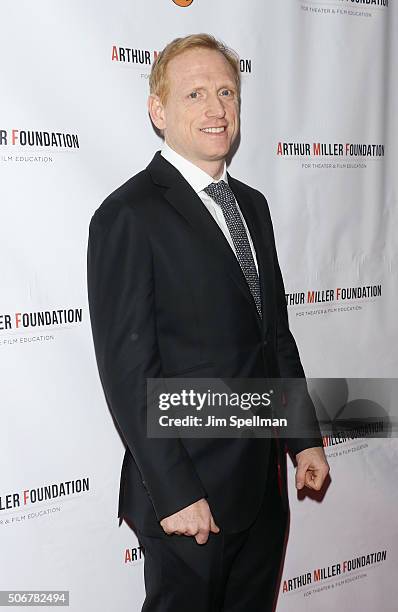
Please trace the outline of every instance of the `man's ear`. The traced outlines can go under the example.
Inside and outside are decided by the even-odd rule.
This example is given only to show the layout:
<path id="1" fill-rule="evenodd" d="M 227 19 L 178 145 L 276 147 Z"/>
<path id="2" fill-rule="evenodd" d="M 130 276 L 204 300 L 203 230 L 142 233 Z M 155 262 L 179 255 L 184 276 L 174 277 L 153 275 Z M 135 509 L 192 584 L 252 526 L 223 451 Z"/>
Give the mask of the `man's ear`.
<path id="1" fill-rule="evenodd" d="M 155 126 L 160 130 L 164 130 L 166 126 L 165 116 L 163 103 L 161 101 L 158 95 L 152 94 L 148 98 L 148 111 L 152 121 Z"/>

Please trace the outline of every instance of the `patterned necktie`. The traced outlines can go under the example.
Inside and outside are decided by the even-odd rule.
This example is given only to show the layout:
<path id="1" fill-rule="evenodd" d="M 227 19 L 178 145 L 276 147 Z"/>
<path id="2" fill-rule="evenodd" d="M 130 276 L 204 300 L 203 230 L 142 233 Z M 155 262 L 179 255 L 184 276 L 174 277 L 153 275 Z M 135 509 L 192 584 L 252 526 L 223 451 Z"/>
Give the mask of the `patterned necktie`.
<path id="1" fill-rule="evenodd" d="M 259 279 L 251 250 L 247 233 L 238 210 L 233 192 L 227 183 L 222 180 L 217 183 L 212 183 L 203 190 L 221 207 L 229 231 L 235 248 L 237 258 L 252 295 L 260 317 L 262 316 L 260 291 Z"/>

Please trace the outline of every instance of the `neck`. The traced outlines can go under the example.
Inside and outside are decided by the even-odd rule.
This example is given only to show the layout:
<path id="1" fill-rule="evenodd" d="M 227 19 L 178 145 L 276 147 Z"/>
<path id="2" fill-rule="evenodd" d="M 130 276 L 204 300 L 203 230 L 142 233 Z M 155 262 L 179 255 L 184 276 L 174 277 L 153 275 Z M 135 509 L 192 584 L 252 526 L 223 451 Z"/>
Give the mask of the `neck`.
<path id="1" fill-rule="evenodd" d="M 218 180 L 222 176 L 224 169 L 225 161 L 223 160 L 219 162 L 216 163 L 218 163 L 217 167 L 213 167 L 212 169 L 208 170 L 204 169 L 204 171 L 211 175 L 213 179 Z"/>
<path id="2" fill-rule="evenodd" d="M 198 167 L 213 178 L 215 180 L 219 179 L 223 173 L 225 164 L 225 160 L 224 159 L 212 161 L 208 161 L 202 160 L 191 159 L 183 155 L 189 161 Z"/>

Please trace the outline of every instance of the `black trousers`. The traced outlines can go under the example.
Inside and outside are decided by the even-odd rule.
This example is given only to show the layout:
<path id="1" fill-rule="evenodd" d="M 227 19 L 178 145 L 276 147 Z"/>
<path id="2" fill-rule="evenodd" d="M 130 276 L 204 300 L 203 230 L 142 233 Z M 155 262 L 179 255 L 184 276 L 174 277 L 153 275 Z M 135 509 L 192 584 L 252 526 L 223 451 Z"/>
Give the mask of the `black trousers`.
<path id="1" fill-rule="evenodd" d="M 137 535 L 145 554 L 144 571 L 146 598 L 141 612 L 238 612 L 272 612 L 278 583 L 288 516 L 282 505 L 278 482 L 275 446 L 272 444 L 267 484 L 261 507 L 255 520 L 247 530 L 233 534 L 223 533 L 222 528 L 218 534 L 211 533 L 206 544 L 198 545 L 194 537 L 171 535 L 165 538 L 143 536 L 139 531 Z"/>

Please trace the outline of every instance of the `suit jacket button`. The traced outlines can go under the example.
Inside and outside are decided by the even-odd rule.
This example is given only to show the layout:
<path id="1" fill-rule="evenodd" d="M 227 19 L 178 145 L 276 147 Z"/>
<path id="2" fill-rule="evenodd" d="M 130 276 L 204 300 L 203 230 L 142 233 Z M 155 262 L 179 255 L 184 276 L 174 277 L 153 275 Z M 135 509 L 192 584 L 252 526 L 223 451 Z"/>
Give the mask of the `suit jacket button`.
<path id="1" fill-rule="evenodd" d="M 264 340 L 263 342 L 263 346 L 267 346 L 268 343 L 267 340 Z"/>

